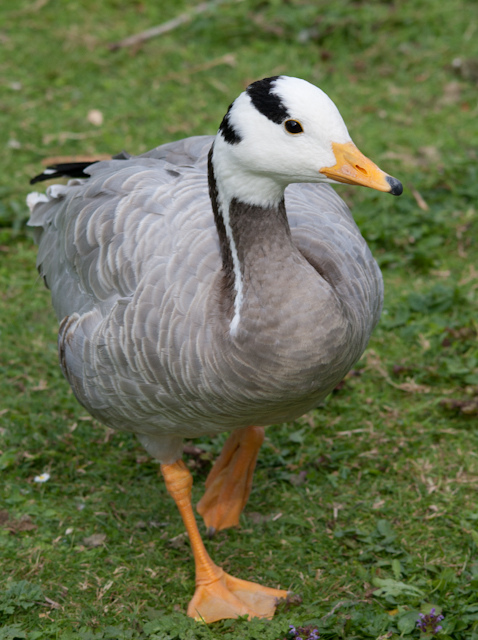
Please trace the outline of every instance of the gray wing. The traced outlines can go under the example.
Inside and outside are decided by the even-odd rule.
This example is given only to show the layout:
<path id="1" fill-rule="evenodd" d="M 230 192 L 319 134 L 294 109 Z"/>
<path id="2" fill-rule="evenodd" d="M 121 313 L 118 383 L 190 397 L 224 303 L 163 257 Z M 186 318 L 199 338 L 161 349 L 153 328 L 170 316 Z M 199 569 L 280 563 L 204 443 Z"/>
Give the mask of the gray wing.
<path id="1" fill-rule="evenodd" d="M 94 415 L 110 426 L 127 429 L 141 422 L 140 416 L 158 414 L 159 407 L 170 416 L 166 421 L 171 427 L 178 424 L 177 414 L 185 397 L 176 368 L 189 368 L 192 376 L 199 371 L 196 343 L 206 343 L 208 329 L 203 316 L 212 281 L 220 270 L 219 246 L 208 191 L 206 174 L 207 156 L 213 138 L 208 136 L 188 139 L 166 145 L 139 157 L 97 163 L 88 168 L 89 180 L 71 180 L 67 186 L 53 185 L 44 196 L 37 195 L 29 200 L 33 210 L 29 224 L 33 226 L 39 247 L 37 266 L 52 294 L 53 306 L 60 321 L 59 348 L 62 368 L 79 401 Z M 165 343 L 175 357 L 168 358 Z M 193 334 L 193 338 L 184 333 L 185 327 Z"/>
<path id="2" fill-rule="evenodd" d="M 92 176 L 87 180 L 71 180 L 67 186 L 55 185 L 47 190 L 47 196 L 38 197 L 28 224 L 34 228 L 36 241 L 39 245 L 37 267 L 51 291 L 53 305 L 59 320 L 74 313 L 83 314 L 97 308 L 105 315 L 118 299 L 133 296 L 145 271 L 165 262 L 175 249 L 175 245 L 199 224 L 199 228 L 213 229 L 213 218 L 208 196 L 207 183 L 204 179 L 208 151 L 214 138 L 208 136 L 201 136 L 163 145 L 143 155 L 124 160 L 113 160 L 94 164 L 85 171 Z M 217 249 L 217 242 L 211 232 L 211 254 Z M 194 210 L 201 212 L 201 216 L 194 215 Z M 177 233 L 179 226 L 184 232 Z"/>

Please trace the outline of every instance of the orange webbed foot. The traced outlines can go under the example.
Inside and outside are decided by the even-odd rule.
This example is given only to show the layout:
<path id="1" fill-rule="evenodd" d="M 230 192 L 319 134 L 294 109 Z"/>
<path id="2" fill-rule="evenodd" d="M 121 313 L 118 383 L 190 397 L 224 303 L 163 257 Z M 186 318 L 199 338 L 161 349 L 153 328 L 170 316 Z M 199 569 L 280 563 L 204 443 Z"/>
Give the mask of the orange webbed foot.
<path id="1" fill-rule="evenodd" d="M 248 499 L 252 486 L 252 481 L 258 453 L 264 439 L 264 427 L 248 427 L 233 432 L 226 442 L 206 481 L 206 491 L 197 505 L 197 511 L 203 518 L 210 535 L 220 530 L 238 525 L 240 516 Z"/>
<path id="2" fill-rule="evenodd" d="M 235 618 L 246 615 L 250 618 L 256 617 L 269 619 L 273 617 L 277 604 L 288 595 L 287 591 L 264 587 L 255 583 L 236 578 L 220 570 L 221 574 L 218 579 L 207 584 L 198 584 L 194 595 L 188 606 L 188 616 L 209 623 L 228 618 Z"/>

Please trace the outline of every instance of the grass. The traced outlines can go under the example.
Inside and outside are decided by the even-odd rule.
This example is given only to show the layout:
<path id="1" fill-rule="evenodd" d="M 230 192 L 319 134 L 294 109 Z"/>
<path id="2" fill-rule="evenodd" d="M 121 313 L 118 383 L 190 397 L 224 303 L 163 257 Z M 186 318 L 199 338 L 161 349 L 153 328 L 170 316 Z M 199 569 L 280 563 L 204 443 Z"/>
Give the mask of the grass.
<path id="1" fill-rule="evenodd" d="M 0 63 L 2 148 L 0 178 L 0 425 L 0 639 L 251 639 L 285 639 L 289 626 L 317 628 L 322 639 L 425 638 L 416 627 L 417 615 L 434 607 L 445 616 L 439 638 L 478 639 L 478 453 L 477 243 L 478 153 L 476 74 L 478 15 L 473 1 L 442 0 L 335 2 L 232 0 L 136 50 L 109 51 L 107 44 L 172 18 L 194 4 L 189 2 L 70 2 L 21 0 L 0 5 L 0 36 L 5 55 Z M 63 155 L 113 153 L 123 148 L 135 154 L 172 139 L 215 131 L 228 104 L 249 81 L 278 72 L 300 76 L 320 85 L 336 101 L 359 148 L 404 182 L 406 193 L 398 200 L 361 189 L 336 188 L 349 204 L 383 271 L 386 290 L 385 313 L 364 357 L 324 406 L 292 424 L 271 426 L 258 463 L 254 488 L 239 529 L 223 532 L 207 545 L 214 558 L 232 574 L 291 589 L 303 599 L 279 610 L 273 621 L 226 621 L 205 627 L 186 618 L 184 612 L 193 590 L 193 567 L 178 514 L 158 475 L 158 469 L 131 436 L 112 433 L 92 420 L 75 401 L 56 364 L 55 323 L 48 296 L 35 272 L 35 249 L 25 225 L 28 179 L 40 171 L 42 159 Z M 199 499 L 210 463 L 224 440 L 199 442 L 205 455 L 191 461 L 195 477 L 194 498 Z M 91 108 L 102 110 L 104 123 L 97 127 L 86 119 Z M 52 477 L 42 485 L 33 478 L 47 470 Z"/>

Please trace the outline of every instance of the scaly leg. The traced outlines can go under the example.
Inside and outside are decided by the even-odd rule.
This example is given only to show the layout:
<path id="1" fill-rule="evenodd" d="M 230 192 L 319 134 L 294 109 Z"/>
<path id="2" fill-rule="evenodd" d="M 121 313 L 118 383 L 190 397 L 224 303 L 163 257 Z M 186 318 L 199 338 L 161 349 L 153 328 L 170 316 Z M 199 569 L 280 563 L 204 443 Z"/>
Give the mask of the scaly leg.
<path id="1" fill-rule="evenodd" d="M 227 574 L 221 568 L 214 564 L 207 552 L 201 539 L 192 508 L 191 499 L 192 476 L 183 461 L 179 460 L 174 463 L 161 465 L 161 469 L 168 491 L 175 501 L 188 533 L 195 561 L 196 575 L 196 591 L 188 607 L 188 615 L 198 620 L 202 619 L 208 623 L 227 618 L 234 618 L 241 616 L 272 618 L 279 599 L 286 598 L 288 592 L 265 587 L 251 582 L 238 579 Z"/>
<path id="2" fill-rule="evenodd" d="M 205 483 L 206 491 L 197 505 L 197 511 L 203 518 L 208 529 L 208 535 L 212 536 L 217 531 L 230 527 L 238 525 L 240 515 L 249 497 L 252 485 L 253 475 L 259 450 L 264 440 L 264 427 L 250 427 L 235 430 L 228 438 Z"/>

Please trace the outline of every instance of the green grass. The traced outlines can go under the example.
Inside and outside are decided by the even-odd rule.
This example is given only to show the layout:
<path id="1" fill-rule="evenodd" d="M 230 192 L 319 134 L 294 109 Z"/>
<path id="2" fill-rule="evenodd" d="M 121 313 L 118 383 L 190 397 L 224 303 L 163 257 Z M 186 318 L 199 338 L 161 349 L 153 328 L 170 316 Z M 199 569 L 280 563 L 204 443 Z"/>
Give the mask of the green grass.
<path id="1" fill-rule="evenodd" d="M 332 2 L 242 0 L 224 4 L 136 50 L 109 51 L 107 44 L 175 17 L 194 3 L 178 2 L 20 1 L 0 4 L 1 78 L 0 235 L 0 639 L 252 639 L 285 639 L 289 625 L 318 627 L 322 639 L 419 638 L 416 617 L 434 606 L 446 616 L 440 638 L 478 639 L 478 432 L 477 253 L 478 147 L 476 76 L 469 60 L 477 58 L 478 12 L 474 1 L 443 0 Z M 252 80 L 278 73 L 297 75 L 320 85 L 337 103 L 358 146 L 386 170 L 403 180 L 406 190 L 400 200 L 358 188 L 336 187 L 349 204 L 383 271 L 386 290 L 385 312 L 365 356 L 325 405 L 293 424 L 271 426 L 259 460 L 254 488 L 239 529 L 221 533 L 206 545 L 217 562 L 233 575 L 294 590 L 303 600 L 279 610 L 273 621 L 227 621 L 206 627 L 187 619 L 184 613 L 195 584 L 189 547 L 169 543 L 184 530 L 155 465 L 131 436 L 113 433 L 91 420 L 75 401 L 56 364 L 55 323 L 48 296 L 35 272 L 35 249 L 25 228 L 28 179 L 40 171 L 42 159 L 63 155 L 113 153 L 125 148 L 133 154 L 183 136 L 214 132 L 229 102 Z M 219 452 L 223 439 L 201 441 L 205 458 L 194 462 L 194 498 L 199 500 L 211 458 Z M 105 121 L 99 128 L 86 120 L 89 109 L 101 109 Z M 105 536 L 99 546 L 87 546 L 93 533 Z M 33 478 L 46 470 L 52 477 L 43 485 Z M 419 208 L 418 191 L 428 208 Z M 467 63 L 454 69 L 456 57 Z"/>

